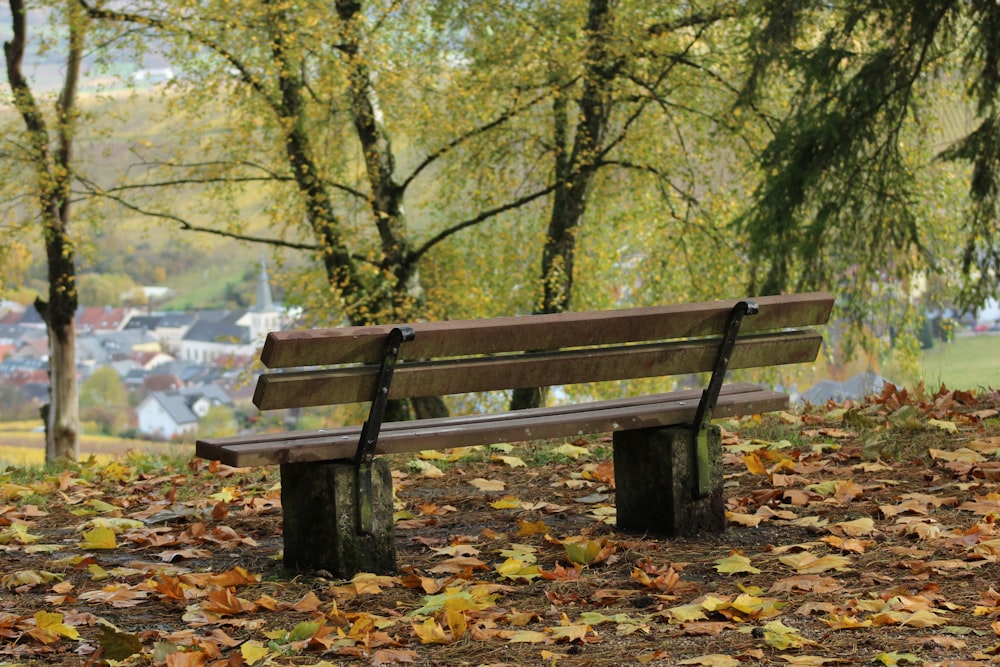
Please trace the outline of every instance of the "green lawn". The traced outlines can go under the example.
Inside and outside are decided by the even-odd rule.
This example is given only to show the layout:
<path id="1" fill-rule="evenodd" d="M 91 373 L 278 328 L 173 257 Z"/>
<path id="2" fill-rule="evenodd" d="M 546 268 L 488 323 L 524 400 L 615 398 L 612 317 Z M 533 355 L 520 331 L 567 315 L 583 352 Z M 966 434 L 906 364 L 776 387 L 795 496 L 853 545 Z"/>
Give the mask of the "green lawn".
<path id="1" fill-rule="evenodd" d="M 921 362 L 922 377 L 928 387 L 935 387 L 943 382 L 950 389 L 1000 388 L 1000 335 L 976 335 L 958 337 L 951 343 L 938 343 L 932 348 L 926 351 Z"/>

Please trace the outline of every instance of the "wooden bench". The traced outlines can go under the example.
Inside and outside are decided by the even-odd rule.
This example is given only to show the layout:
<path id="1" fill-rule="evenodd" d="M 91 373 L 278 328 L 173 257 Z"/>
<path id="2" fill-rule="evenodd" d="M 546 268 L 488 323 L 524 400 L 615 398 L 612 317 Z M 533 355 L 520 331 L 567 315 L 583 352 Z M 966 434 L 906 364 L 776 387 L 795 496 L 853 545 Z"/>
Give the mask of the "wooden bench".
<path id="1" fill-rule="evenodd" d="M 674 536 L 725 529 L 720 432 L 710 419 L 786 409 L 788 396 L 750 383 L 723 384 L 728 370 L 815 361 L 823 336 L 809 327 L 828 322 L 834 299 L 827 292 L 606 311 L 378 326 L 271 332 L 266 339 L 261 360 L 273 371 L 260 375 L 253 400 L 260 410 L 371 402 L 369 418 L 361 425 L 316 430 L 197 440 L 197 456 L 240 467 L 279 464 L 281 476 L 285 565 L 298 570 L 325 570 L 347 578 L 358 571 L 395 572 L 392 489 L 389 463 L 377 455 L 613 432 L 618 529 Z M 508 412 L 382 423 L 388 398 L 408 398 L 698 373 L 712 373 L 705 388 Z"/>

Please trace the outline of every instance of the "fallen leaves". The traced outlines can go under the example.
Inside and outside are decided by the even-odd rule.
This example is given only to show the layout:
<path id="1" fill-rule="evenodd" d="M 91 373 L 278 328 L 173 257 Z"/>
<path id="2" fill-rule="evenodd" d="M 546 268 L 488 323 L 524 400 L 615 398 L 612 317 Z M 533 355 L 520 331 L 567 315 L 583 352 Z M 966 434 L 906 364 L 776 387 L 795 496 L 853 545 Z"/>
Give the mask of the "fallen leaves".
<path id="1" fill-rule="evenodd" d="M 990 409 L 966 403 L 968 396 L 907 397 L 891 392 L 872 404 L 833 407 L 810 415 L 784 414 L 784 435 L 774 441 L 739 437 L 743 423 L 726 425 L 727 533 L 718 538 L 673 540 L 619 534 L 614 527 L 614 466 L 583 441 L 548 448 L 543 466 L 530 459 L 531 450 L 510 444 L 469 451 L 426 452 L 395 470 L 397 537 L 403 567 L 398 577 L 362 573 L 348 581 L 332 581 L 322 573 L 293 578 L 277 568 L 280 495 L 268 471 L 238 471 L 214 465 L 142 476 L 136 466 L 87 464 L 34 482 L 0 477 L 0 547 L 9 558 L 0 574 L 0 660 L 56 655 L 71 660 L 98 652 L 101 660 L 160 665 L 386 665 L 455 660 L 484 665 L 494 651 L 509 663 L 567 664 L 571 655 L 601 650 L 621 663 L 732 665 L 912 664 L 987 664 L 1000 650 L 1000 594 L 988 587 L 1000 566 L 1000 441 Z M 158 628 L 131 633 L 122 621 L 156 613 Z M 918 436 L 926 440 L 918 456 L 903 456 L 892 442 Z M 857 640 L 878 636 L 878 648 Z"/>

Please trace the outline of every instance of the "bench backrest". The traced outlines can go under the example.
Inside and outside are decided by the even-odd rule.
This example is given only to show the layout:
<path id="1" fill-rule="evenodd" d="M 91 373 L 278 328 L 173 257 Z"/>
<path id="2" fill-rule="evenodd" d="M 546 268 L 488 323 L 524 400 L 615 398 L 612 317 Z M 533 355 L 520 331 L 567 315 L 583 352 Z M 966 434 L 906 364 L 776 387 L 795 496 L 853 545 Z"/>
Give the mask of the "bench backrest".
<path id="1" fill-rule="evenodd" d="M 472 320 L 411 323 L 416 338 L 403 344 L 390 388 L 392 398 L 403 398 L 672 375 L 712 371 L 716 363 L 721 338 L 737 299 L 666 306 Z M 254 404 L 262 410 L 362 402 L 372 399 L 387 337 L 393 326 L 368 326 L 273 332 L 268 335 L 262 354 L 263 365 L 277 371 L 263 374 L 256 385 Z M 835 299 L 826 292 L 754 298 L 760 312 L 744 320 L 728 368 L 736 369 L 815 361 L 823 335 L 807 327 L 827 323 Z"/>

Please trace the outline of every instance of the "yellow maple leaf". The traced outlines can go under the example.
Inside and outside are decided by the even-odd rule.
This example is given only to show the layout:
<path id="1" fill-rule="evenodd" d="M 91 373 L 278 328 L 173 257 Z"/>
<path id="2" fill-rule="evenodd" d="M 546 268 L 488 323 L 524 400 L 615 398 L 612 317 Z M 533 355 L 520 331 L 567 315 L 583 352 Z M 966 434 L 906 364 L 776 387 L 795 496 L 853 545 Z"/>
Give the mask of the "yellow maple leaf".
<path id="1" fill-rule="evenodd" d="M 693 621 L 707 620 L 706 610 L 700 604 L 688 604 L 667 609 L 664 614 L 669 616 L 671 624 L 681 624 Z"/>
<path id="2" fill-rule="evenodd" d="M 0 544 L 8 544 L 14 542 L 23 545 L 31 544 L 42 539 L 40 536 L 30 534 L 26 525 L 21 523 L 14 522 L 5 530 L 0 532 Z"/>
<path id="3" fill-rule="evenodd" d="M 552 450 L 557 453 L 568 457 L 574 459 L 584 455 L 589 454 L 589 450 L 587 448 L 567 443 Z"/>
<path id="4" fill-rule="evenodd" d="M 495 569 L 501 577 L 517 580 L 522 579 L 530 580 L 542 575 L 541 568 L 537 565 L 530 564 L 522 560 L 511 557 Z"/>
<path id="5" fill-rule="evenodd" d="M 271 654 L 271 650 L 260 642 L 255 640 L 248 640 L 240 646 L 240 653 L 247 664 L 251 665 Z"/>
<path id="6" fill-rule="evenodd" d="M 527 467 L 527 465 L 520 457 L 504 455 L 492 455 L 491 460 L 503 463 L 509 467 Z"/>
<path id="7" fill-rule="evenodd" d="M 731 574 L 742 573 L 759 574 L 760 570 L 750 564 L 750 559 L 737 551 L 732 551 L 728 557 L 716 560 L 716 570 L 721 573 Z"/>
<path id="8" fill-rule="evenodd" d="M 813 554 L 808 552 L 791 553 L 779 557 L 779 561 L 795 569 L 801 574 L 817 574 L 832 569 L 842 570 L 848 568 L 851 563 L 850 559 L 844 556 L 828 555 L 821 557 L 817 557 Z"/>
<path id="9" fill-rule="evenodd" d="M 542 519 L 534 522 L 527 521 L 519 518 L 517 521 L 518 526 L 517 537 L 528 537 L 539 534 L 544 534 L 548 532 L 548 527 Z"/>
<path id="10" fill-rule="evenodd" d="M 449 608 L 446 603 L 445 612 L 445 618 L 450 631 L 450 636 L 452 641 L 456 641 L 464 635 L 468 627 L 467 617 L 463 611 Z"/>
<path id="11" fill-rule="evenodd" d="M 759 474 L 761 475 L 766 474 L 767 470 L 757 453 L 750 453 L 740 457 L 750 474 Z"/>
<path id="12" fill-rule="evenodd" d="M 785 625 L 779 620 L 768 622 L 763 628 L 765 641 L 778 650 L 784 650 L 790 648 L 800 648 L 805 645 L 810 644 L 817 644 L 814 641 L 807 639 L 800 635 L 798 629 Z"/>
<path id="13" fill-rule="evenodd" d="M 62 581 L 63 575 L 40 570 L 20 570 L 3 575 L 0 579 L 0 585 L 8 589 L 11 589 L 23 586 L 34 586 L 39 585 L 53 581 Z"/>
<path id="14" fill-rule="evenodd" d="M 63 623 L 64 615 L 60 613 L 53 612 L 39 611 L 33 615 L 37 627 L 30 630 L 28 634 L 38 641 L 46 644 L 55 642 L 61 637 L 65 637 L 69 639 L 79 639 L 79 634 L 76 629 Z"/>
<path id="15" fill-rule="evenodd" d="M 547 628 L 551 633 L 551 637 L 554 641 L 561 642 L 566 642 L 583 641 L 588 633 L 592 632 L 591 626 L 586 624 L 578 624 L 576 625 L 557 626 Z"/>
<path id="16" fill-rule="evenodd" d="M 958 428 L 956 422 L 934 419 L 928 419 L 927 424 L 933 426 L 951 433 L 958 433 Z"/>
<path id="17" fill-rule="evenodd" d="M 520 630 L 506 633 L 500 633 L 499 636 L 511 643 L 541 643 L 549 640 L 549 635 L 543 632 L 526 630 Z"/>
<path id="18" fill-rule="evenodd" d="M 493 509 L 516 509 L 521 506 L 521 502 L 517 497 L 506 495 L 500 499 L 490 504 Z"/>
<path id="19" fill-rule="evenodd" d="M 422 623 L 414 623 L 412 626 L 414 632 L 417 636 L 422 644 L 450 644 L 452 640 L 441 625 L 436 622 L 433 618 L 428 618 Z"/>
<path id="20" fill-rule="evenodd" d="M 605 545 L 604 540 L 592 540 L 582 536 L 574 536 L 561 541 L 567 557 L 571 562 L 583 565 L 590 565 L 596 562 L 599 556 L 601 556 Z"/>
<path id="21" fill-rule="evenodd" d="M 111 528 L 105 527 L 97 527 L 90 531 L 83 532 L 83 540 L 77 545 L 82 549 L 92 550 L 105 549 L 115 549 L 117 545 L 115 533 Z"/>

